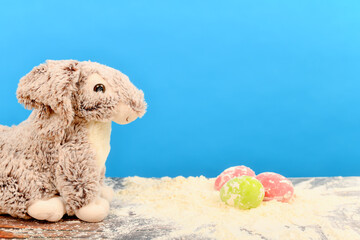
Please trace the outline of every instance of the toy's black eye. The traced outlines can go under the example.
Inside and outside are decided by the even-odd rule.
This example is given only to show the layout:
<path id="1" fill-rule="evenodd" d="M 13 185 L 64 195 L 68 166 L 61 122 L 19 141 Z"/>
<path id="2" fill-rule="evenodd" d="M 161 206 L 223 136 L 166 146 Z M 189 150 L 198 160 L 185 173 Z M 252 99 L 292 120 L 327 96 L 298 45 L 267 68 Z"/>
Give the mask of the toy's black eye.
<path id="1" fill-rule="evenodd" d="M 94 91 L 97 92 L 103 92 L 104 94 L 105 90 L 105 86 L 102 84 L 97 84 L 96 86 L 95 84 Z"/>

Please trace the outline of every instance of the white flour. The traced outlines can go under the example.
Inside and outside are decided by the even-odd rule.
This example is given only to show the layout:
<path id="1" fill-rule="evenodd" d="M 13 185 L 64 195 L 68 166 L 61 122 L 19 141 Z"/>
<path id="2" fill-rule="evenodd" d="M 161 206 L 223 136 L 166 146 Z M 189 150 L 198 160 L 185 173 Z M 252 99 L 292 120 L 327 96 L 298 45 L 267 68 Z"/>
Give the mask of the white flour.
<path id="1" fill-rule="evenodd" d="M 247 210 L 240 210 L 226 205 L 220 200 L 219 193 L 213 189 L 215 179 L 209 179 L 202 177 L 185 177 L 153 179 L 136 177 L 125 178 L 125 188 L 117 192 L 116 198 L 124 204 L 123 208 L 112 209 L 114 215 L 121 216 L 126 216 L 131 212 L 144 217 L 173 224 L 177 230 L 173 231 L 170 236 L 164 237 L 165 240 L 195 233 L 205 238 L 228 239 L 287 239 L 294 239 L 298 240 L 305 239 L 332 239 L 336 240 L 353 239 L 360 239 L 360 229 L 358 232 L 351 226 L 339 219 L 336 214 L 341 213 L 351 217 L 353 222 L 358 221 L 360 227 L 359 207 L 360 198 L 358 194 L 351 196 L 339 196 L 345 192 L 359 192 L 359 181 L 352 186 L 343 187 L 329 186 L 325 185 L 320 187 L 311 188 L 313 179 L 299 184 L 295 186 L 295 197 L 291 203 L 282 203 L 274 201 L 262 203 L 258 208 Z"/>

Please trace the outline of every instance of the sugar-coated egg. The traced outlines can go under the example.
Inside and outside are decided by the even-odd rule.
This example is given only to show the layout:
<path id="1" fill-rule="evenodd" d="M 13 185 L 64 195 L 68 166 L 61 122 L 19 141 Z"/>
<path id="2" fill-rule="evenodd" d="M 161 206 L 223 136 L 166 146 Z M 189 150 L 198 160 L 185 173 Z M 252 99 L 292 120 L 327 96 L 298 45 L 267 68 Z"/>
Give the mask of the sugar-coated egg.
<path id="1" fill-rule="evenodd" d="M 271 172 L 265 172 L 256 176 L 256 177 L 262 184 L 265 190 L 265 194 L 264 201 L 276 200 L 278 201 L 285 202 L 289 202 L 293 196 L 294 192 L 294 188 L 292 183 L 290 180 L 283 176 L 279 174 Z"/>
<path id="2" fill-rule="evenodd" d="M 256 178 L 248 176 L 242 176 L 240 177 L 235 177 L 230 180 L 221 188 L 220 192 L 220 196 L 221 200 L 227 204 L 244 210 L 257 207 L 260 205 L 263 200 L 264 196 L 264 189 L 262 185 Z"/>
<path id="3" fill-rule="evenodd" d="M 215 181 L 214 187 L 218 192 L 226 182 L 235 177 L 245 176 L 249 176 L 254 177 L 256 176 L 254 171 L 248 167 L 244 166 L 233 166 L 235 167 L 231 167 L 225 170 L 217 177 Z"/>

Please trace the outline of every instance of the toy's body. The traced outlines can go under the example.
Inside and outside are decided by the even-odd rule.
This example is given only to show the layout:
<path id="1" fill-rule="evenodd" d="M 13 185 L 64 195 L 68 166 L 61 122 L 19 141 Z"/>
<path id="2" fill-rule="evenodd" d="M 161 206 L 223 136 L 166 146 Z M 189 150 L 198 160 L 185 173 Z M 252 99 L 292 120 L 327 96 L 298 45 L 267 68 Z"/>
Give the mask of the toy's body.
<path id="1" fill-rule="evenodd" d="M 40 220 L 59 221 L 65 213 L 72 215 L 76 214 L 80 219 L 93 222 L 100 221 L 108 214 L 111 191 L 104 184 L 105 162 L 110 150 L 111 120 L 124 125 L 145 114 L 146 106 L 142 92 L 130 83 L 127 77 L 114 69 L 96 63 L 69 61 L 48 61 L 46 65 L 40 65 L 20 81 L 17 93 L 20 102 L 28 108 L 35 108 L 29 118 L 17 126 L 12 127 L 0 126 L 0 213 L 22 218 L 33 217 Z"/>

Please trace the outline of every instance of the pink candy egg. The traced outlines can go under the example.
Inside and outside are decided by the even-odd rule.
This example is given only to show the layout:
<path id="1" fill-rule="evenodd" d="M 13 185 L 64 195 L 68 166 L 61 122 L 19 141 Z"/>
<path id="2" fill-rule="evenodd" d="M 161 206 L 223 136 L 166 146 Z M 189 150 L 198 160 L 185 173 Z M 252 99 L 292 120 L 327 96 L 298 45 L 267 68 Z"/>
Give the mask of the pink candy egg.
<path id="1" fill-rule="evenodd" d="M 236 167 L 231 167 L 223 171 L 216 179 L 214 187 L 218 192 L 224 184 L 231 179 L 235 177 L 244 176 L 249 176 L 254 177 L 256 176 L 253 170 L 245 166 L 234 166 Z"/>
<path id="2" fill-rule="evenodd" d="M 265 194 L 264 201 L 276 200 L 278 201 L 285 202 L 289 202 L 291 199 L 294 193 L 294 188 L 290 180 L 283 176 L 279 174 L 271 172 L 265 172 L 256 176 L 256 177 L 262 184 L 265 190 Z"/>

